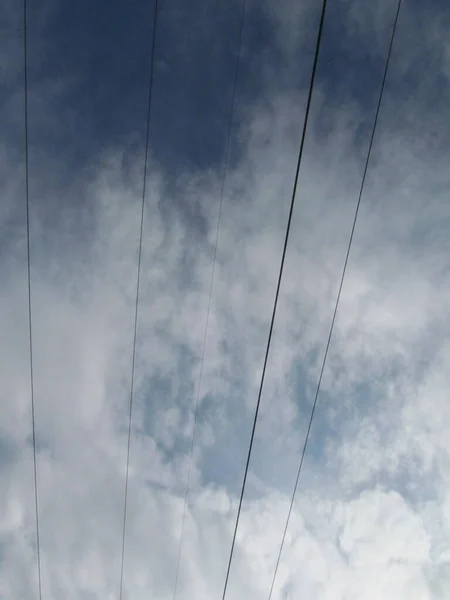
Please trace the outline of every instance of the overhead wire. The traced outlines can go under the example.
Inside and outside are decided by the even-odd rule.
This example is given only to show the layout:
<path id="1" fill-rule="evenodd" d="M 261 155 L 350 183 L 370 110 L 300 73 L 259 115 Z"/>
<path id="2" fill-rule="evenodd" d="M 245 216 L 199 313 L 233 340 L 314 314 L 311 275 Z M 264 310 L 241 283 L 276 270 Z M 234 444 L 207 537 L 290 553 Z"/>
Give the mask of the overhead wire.
<path id="1" fill-rule="evenodd" d="M 119 600 L 122 600 L 125 547 L 128 494 L 129 469 L 131 436 L 132 413 L 134 390 L 134 384 L 137 332 L 140 280 L 143 238 L 144 218 L 146 186 L 148 163 L 149 143 L 150 121 L 154 72 L 155 45 L 158 11 L 158 0 L 154 0 L 153 26 L 150 64 L 149 85 L 146 127 L 145 150 L 143 176 L 140 228 L 137 271 L 136 292 L 134 323 L 134 331 L 132 357 L 132 362 L 128 424 L 127 455 L 125 484 L 124 501 L 124 510 L 122 540 L 121 561 L 120 577 Z"/>
<path id="2" fill-rule="evenodd" d="M 388 71 L 402 0 L 399 0 L 395 17 L 381 85 L 367 154 L 360 188 L 346 254 L 333 314 L 324 355 L 312 408 L 297 474 L 282 538 L 268 599 L 271 600 L 274 588 L 275 581 L 278 570 L 292 511 L 309 438 L 318 398 L 331 340 L 339 305 L 353 239 L 365 184 L 376 129 Z"/>
<path id="3" fill-rule="evenodd" d="M 323 0 L 312 68 L 301 139 L 292 193 L 284 243 L 272 314 L 261 377 L 247 457 L 246 462 L 232 541 L 227 568 L 225 581 L 221 600 L 225 600 L 236 539 L 249 467 L 262 393 L 270 348 L 279 296 L 287 249 L 299 176 L 306 136 L 306 132 L 308 123 L 320 49 L 327 3 L 327 0 Z"/>
<path id="4" fill-rule="evenodd" d="M 179 544 L 173 598 L 175 600 L 177 591 L 183 538 L 191 476 L 195 438 L 201 389 L 202 376 L 210 314 L 218 244 L 225 185 L 226 178 L 228 169 L 231 135 L 234 118 L 236 92 L 238 80 L 243 31 L 246 9 L 246 0 L 243 0 L 239 28 L 237 52 L 234 74 L 228 130 L 225 149 L 218 214 L 215 237 L 209 293 L 205 326 L 197 387 L 197 391 L 194 412 L 194 419 L 190 450 L 189 459 L 188 475 L 185 493 L 180 540 Z"/>
<path id="5" fill-rule="evenodd" d="M 36 428 L 35 423 L 34 382 L 33 359 L 32 316 L 31 273 L 30 230 L 29 187 L 29 165 L 28 122 L 28 74 L 27 13 L 27 0 L 23 1 L 23 41 L 24 63 L 24 113 L 25 155 L 25 185 L 26 207 L 27 259 L 28 312 L 29 337 L 30 377 L 31 411 L 34 477 L 35 514 L 36 528 L 36 544 L 39 600 L 42 600 L 41 558 L 40 553 L 40 540 L 39 517 L 37 476 Z"/>

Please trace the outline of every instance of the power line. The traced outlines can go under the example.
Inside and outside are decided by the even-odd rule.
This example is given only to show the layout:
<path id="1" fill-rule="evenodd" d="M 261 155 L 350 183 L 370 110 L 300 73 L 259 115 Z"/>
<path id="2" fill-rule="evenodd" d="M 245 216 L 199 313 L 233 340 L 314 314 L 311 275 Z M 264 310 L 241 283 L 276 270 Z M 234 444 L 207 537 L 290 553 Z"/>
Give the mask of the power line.
<path id="1" fill-rule="evenodd" d="M 126 474 L 124 500 L 124 511 L 121 562 L 120 585 L 119 600 L 122 600 L 125 545 L 128 491 L 129 467 L 131 436 L 132 408 L 133 404 L 134 384 L 135 364 L 137 333 L 138 307 L 139 301 L 140 278 L 142 251 L 145 198 L 147 173 L 149 140 L 150 120 L 152 97 L 154 65 L 155 47 L 156 31 L 158 11 L 158 0 L 154 0 L 153 26 L 151 50 L 148 101 L 146 133 L 142 196 L 140 230 L 138 257 L 135 309 L 134 324 L 134 332 L 132 358 L 132 366 L 129 409 L 128 430 L 127 455 Z"/>
<path id="2" fill-rule="evenodd" d="M 196 428 L 201 388 L 205 352 L 211 305 L 213 284 L 214 278 L 222 209 L 225 184 L 228 167 L 231 134 L 234 117 L 235 99 L 238 79 L 240 58 L 242 42 L 242 37 L 246 8 L 246 0 L 243 0 L 239 31 L 237 55 L 235 67 L 232 96 L 227 139 L 226 143 L 220 197 L 214 249 L 207 312 L 204 334 L 202 351 L 197 389 L 197 394 L 194 412 L 194 420 L 190 451 L 188 474 L 184 502 L 180 540 L 177 561 L 175 581 L 173 599 L 175 600 L 177 590 L 181 557 L 182 543 L 190 484 Z"/>
<path id="3" fill-rule="evenodd" d="M 25 140 L 25 184 L 26 206 L 27 253 L 27 267 L 28 301 L 29 341 L 30 369 L 31 411 L 32 427 L 33 458 L 34 470 L 35 513 L 36 527 L 37 565 L 38 573 L 38 579 L 39 599 L 42 600 L 41 570 L 40 547 L 39 515 L 38 502 L 37 469 L 35 415 L 34 390 L 33 355 L 32 326 L 31 278 L 30 243 L 30 222 L 29 199 L 29 163 L 28 140 L 28 64 L 27 41 L 27 0 L 23 1 L 23 26 L 24 78 L 24 118 Z"/>
<path id="4" fill-rule="evenodd" d="M 402 0 L 399 0 L 396 13 L 386 61 L 385 68 L 376 110 L 362 179 L 350 236 L 334 310 L 318 382 L 316 390 L 312 409 L 295 483 L 278 556 L 271 586 L 268 600 L 271 600 L 277 573 L 293 506 L 303 463 L 319 394 L 323 375 L 331 340 L 341 295 L 357 220 L 363 192 L 377 124 L 392 50 Z"/>
<path id="5" fill-rule="evenodd" d="M 296 170 L 285 237 L 274 303 L 266 349 L 258 395 L 250 441 L 237 514 L 223 592 L 222 600 L 225 600 L 237 532 L 245 489 L 251 455 L 259 410 L 269 353 L 279 295 L 285 260 L 291 224 L 293 211 L 305 141 L 308 121 L 317 68 L 319 54 L 321 43 L 327 0 L 323 0 L 322 8 L 312 69 L 303 127 Z"/>

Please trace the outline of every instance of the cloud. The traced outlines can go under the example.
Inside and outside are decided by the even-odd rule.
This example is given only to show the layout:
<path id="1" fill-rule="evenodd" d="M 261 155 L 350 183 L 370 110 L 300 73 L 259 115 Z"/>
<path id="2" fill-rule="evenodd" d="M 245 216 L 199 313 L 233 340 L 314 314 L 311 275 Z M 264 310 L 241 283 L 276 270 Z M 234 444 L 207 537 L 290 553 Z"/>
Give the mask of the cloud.
<path id="1" fill-rule="evenodd" d="M 450 528 L 448 412 L 448 229 L 447 186 L 448 125 L 442 104 L 430 105 L 446 76 L 445 37 L 437 25 L 446 8 L 427 14 L 430 24 L 421 43 L 424 53 L 437 56 L 427 90 L 406 75 L 415 65 L 406 23 L 418 27 L 423 14 L 409 5 L 399 35 L 316 416 L 272 598 L 293 598 L 303 594 L 316 599 L 446 598 Z M 31 268 L 38 480 L 43 597 L 92 599 L 118 596 L 143 158 L 132 137 L 129 145 L 107 147 L 82 171 L 43 139 L 35 136 L 30 145 Z M 305 90 L 297 84 L 290 86 L 269 80 L 263 97 L 245 105 L 235 140 L 238 150 L 226 183 L 201 389 L 191 485 L 183 538 L 177 598 L 212 598 L 222 592 L 275 290 L 302 124 Z M 124 576 L 124 598 L 172 598 L 215 238 L 221 171 L 214 161 L 208 170 L 172 174 L 159 162 L 152 147 L 145 210 Z M 371 111 L 365 100 L 331 94 L 323 64 L 301 172 L 282 288 L 227 598 L 254 598 L 268 595 L 327 337 L 367 149 Z M 0 161 L 2 179 L 0 293 L 0 597 L 35 598 L 37 587 L 30 398 L 23 160 L 17 136 L 3 136 Z M 377 65 L 389 33 L 391 5 L 381 2 L 358 11 L 343 2 L 338 10 L 349 31 L 338 49 L 362 45 Z M 291 20 L 289 2 L 277 8 L 264 7 L 288 73 L 301 41 L 292 28 L 295 23 L 315 21 L 307 2 Z M 67 90 L 59 80 L 49 89 L 43 80 L 29 87 L 42 112 L 42 127 L 58 105 L 46 102 L 55 89 Z M 358 75 L 357 59 L 341 72 L 344 80 Z M 62 162 L 66 164 L 62 177 L 54 171 Z M 18 98 L 19 86 L 8 97 Z"/>

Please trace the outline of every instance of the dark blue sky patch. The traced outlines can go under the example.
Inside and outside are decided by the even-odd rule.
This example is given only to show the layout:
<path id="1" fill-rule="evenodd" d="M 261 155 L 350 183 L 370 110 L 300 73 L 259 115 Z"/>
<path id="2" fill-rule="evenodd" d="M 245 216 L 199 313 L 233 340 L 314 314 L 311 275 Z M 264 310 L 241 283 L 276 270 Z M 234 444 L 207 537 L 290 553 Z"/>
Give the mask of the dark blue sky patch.
<path id="1" fill-rule="evenodd" d="M 380 87 L 392 30 L 392 26 L 384 31 L 382 37 L 385 50 L 380 56 L 374 53 L 370 45 L 364 42 L 361 36 L 355 37 L 349 35 L 349 11 L 346 2 L 329 3 L 324 29 L 318 74 L 318 80 L 325 90 L 329 102 L 333 104 L 343 104 L 347 102 L 355 102 L 365 110 L 372 112 L 376 102 L 376 92 Z M 367 6 L 358 4 L 358 11 L 368 10 Z M 396 7 L 392 6 L 392 25 Z"/>
<path id="2" fill-rule="evenodd" d="M 64 147 L 66 156 L 80 166 L 89 162 L 90 157 L 106 147 L 123 143 L 123 137 L 136 130 L 142 131 L 145 122 L 148 91 L 148 77 L 152 19 L 152 5 L 147 2 L 126 3 L 114 0 L 106 6 L 82 0 L 76 3 L 57 2 L 45 31 L 34 31 L 32 5 L 30 11 L 29 45 L 30 49 L 30 80 L 51 78 L 57 80 L 68 78 L 71 82 L 67 96 L 59 103 L 58 110 L 53 116 L 52 138 L 45 140 L 45 131 L 39 131 L 38 114 L 33 118 L 33 104 L 30 105 L 30 126 L 41 143 L 51 143 L 56 151 Z M 39 55 L 33 60 L 33 46 L 41 41 L 44 36 L 46 44 L 45 58 Z"/>
<path id="3" fill-rule="evenodd" d="M 153 25 L 153 7 L 151 3 L 140 1 L 131 3 L 115 0 L 106 7 L 83 1 L 75 4 L 58 3 L 48 26 L 43 32 L 33 30 L 31 8 L 29 37 L 30 57 L 30 82 L 50 77 L 55 81 L 69 76 L 70 84 L 60 102 L 60 111 L 52 115 L 51 126 L 41 127 L 39 115 L 38 99 L 30 99 L 30 126 L 34 138 L 58 151 L 64 147 L 75 164 L 82 165 L 104 148 L 125 144 L 130 135 L 144 143 L 146 124 Z M 223 157 L 225 131 L 229 116 L 240 19 L 240 1 L 226 4 L 216 2 L 206 8 L 200 1 L 186 5 L 176 1 L 159 2 L 158 24 L 156 34 L 155 63 L 150 142 L 156 160 L 167 168 L 176 168 L 176 172 L 192 166 L 205 167 Z M 46 58 L 33 54 L 33 47 L 39 44 L 41 36 L 45 36 Z"/>
<path id="4" fill-rule="evenodd" d="M 60 158 L 54 165 L 54 176 L 92 165 L 92 157 L 111 147 L 131 148 L 142 154 L 146 125 L 149 76 L 152 43 L 153 5 L 142 0 L 126 3 L 121 0 L 114 0 L 106 7 L 82 0 L 76 3 L 55 2 L 45 28 L 38 19 L 38 6 L 31 1 L 29 11 L 29 71 L 30 87 L 29 110 L 31 165 L 37 174 L 40 156 L 51 156 Z M 221 175 L 228 130 L 242 3 L 238 0 L 224 5 L 217 0 L 207 6 L 197 0 L 186 5 L 176 0 L 159 1 L 150 143 L 155 161 L 175 180 L 183 173 L 212 167 Z M 282 47 L 276 25 L 263 4 L 248 2 L 245 16 L 232 142 L 229 159 L 231 168 L 238 163 L 245 148 L 238 135 L 249 119 L 249 112 L 269 96 L 306 89 L 309 82 L 319 14 L 319 6 L 308 6 L 306 19 L 311 26 L 300 32 L 293 51 Z M 330 4 L 326 18 L 317 82 L 325 93 L 325 114 L 316 122 L 317 131 L 326 140 L 337 108 L 351 102 L 360 108 L 362 121 L 356 136 L 363 145 L 369 133 L 385 60 L 361 36 L 350 35 L 348 9 L 345 2 Z M 411 66 L 403 81 L 395 81 L 395 92 L 420 87 L 429 59 L 428 53 Z M 402 53 L 402 21 L 393 54 Z M 387 52 L 391 30 L 388 26 L 382 35 Z M 16 51 L 20 49 L 20 34 L 17 30 Z M 20 120 L 19 110 L 15 109 L 18 124 Z M 446 103 L 436 95 L 436 102 Z"/>
<path id="5" fill-rule="evenodd" d="M 161 9 L 158 25 L 154 102 L 151 131 L 152 146 L 158 160 L 175 175 L 193 169 L 201 169 L 222 163 L 229 121 L 241 15 L 241 2 L 237 0 L 226 4 L 215 1 L 207 6 L 198 0 L 184 5 L 177 0 L 170 0 L 160 3 Z"/>
<path id="6" fill-rule="evenodd" d="M 104 148 L 125 146 L 129 143 L 143 147 L 146 123 L 153 22 L 153 4 L 140 0 L 130 3 L 114 0 L 105 7 L 82 0 L 75 4 L 58 2 L 46 27 L 40 31 L 34 23 L 37 6 L 30 5 L 29 51 L 30 103 L 30 142 L 38 148 L 50 148 L 53 154 L 63 153 L 71 167 L 85 165 Z M 150 136 L 150 144 L 156 161 L 174 176 L 193 169 L 217 168 L 221 170 L 228 131 L 242 7 L 241 0 L 234 0 L 225 6 L 217 0 L 206 7 L 198 0 L 184 5 L 177 0 L 159 2 L 155 52 L 155 64 Z M 319 13 L 318 7 L 311 7 L 310 28 L 299 37 L 296 50 L 290 55 L 280 45 L 275 26 L 262 6 L 249 2 L 245 16 L 230 164 L 236 164 L 240 156 L 236 133 L 248 118 L 247 107 L 254 107 L 270 93 L 305 89 L 309 81 Z M 333 106 L 351 99 L 372 110 L 382 62 L 357 40 L 349 41 L 346 36 L 348 16 L 342 3 L 328 9 L 317 81 L 326 91 L 328 101 Z M 386 46 L 390 34 L 386 30 Z M 51 114 L 43 118 L 46 109 Z"/>

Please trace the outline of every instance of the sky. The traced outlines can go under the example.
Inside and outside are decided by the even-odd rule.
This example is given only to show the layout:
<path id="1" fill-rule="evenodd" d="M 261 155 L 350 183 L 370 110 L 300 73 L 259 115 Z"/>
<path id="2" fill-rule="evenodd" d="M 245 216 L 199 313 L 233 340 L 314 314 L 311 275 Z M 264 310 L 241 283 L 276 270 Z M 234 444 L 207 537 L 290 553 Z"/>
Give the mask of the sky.
<path id="1" fill-rule="evenodd" d="M 201 383 L 199 378 L 213 262 L 242 7 L 242 2 L 159 0 L 158 7 L 137 331 L 122 599 L 212 600 L 222 595 L 265 352 L 299 148 L 321 6 L 316 0 L 247 0 Z M 450 377 L 448 367 L 450 356 L 450 155 L 450 9 L 444 1 L 403 0 L 360 210 L 309 441 L 273 589 L 272 600 L 446 600 L 450 598 Z M 42 599 L 94 600 L 119 598 L 135 301 L 154 4 L 138 0 L 103 3 L 28 0 L 28 88 L 30 240 L 34 392 Z M 324 354 L 363 173 L 397 2 L 329 0 L 276 318 L 226 598 L 232 600 L 268 598 Z M 0 2 L 0 599 L 31 600 L 39 597 L 38 584 L 31 409 L 26 232 L 22 5 L 11 0 Z M 181 539 L 185 494 L 197 396 L 199 401 L 186 515 Z M 178 585 L 174 587 L 180 549 Z"/>

